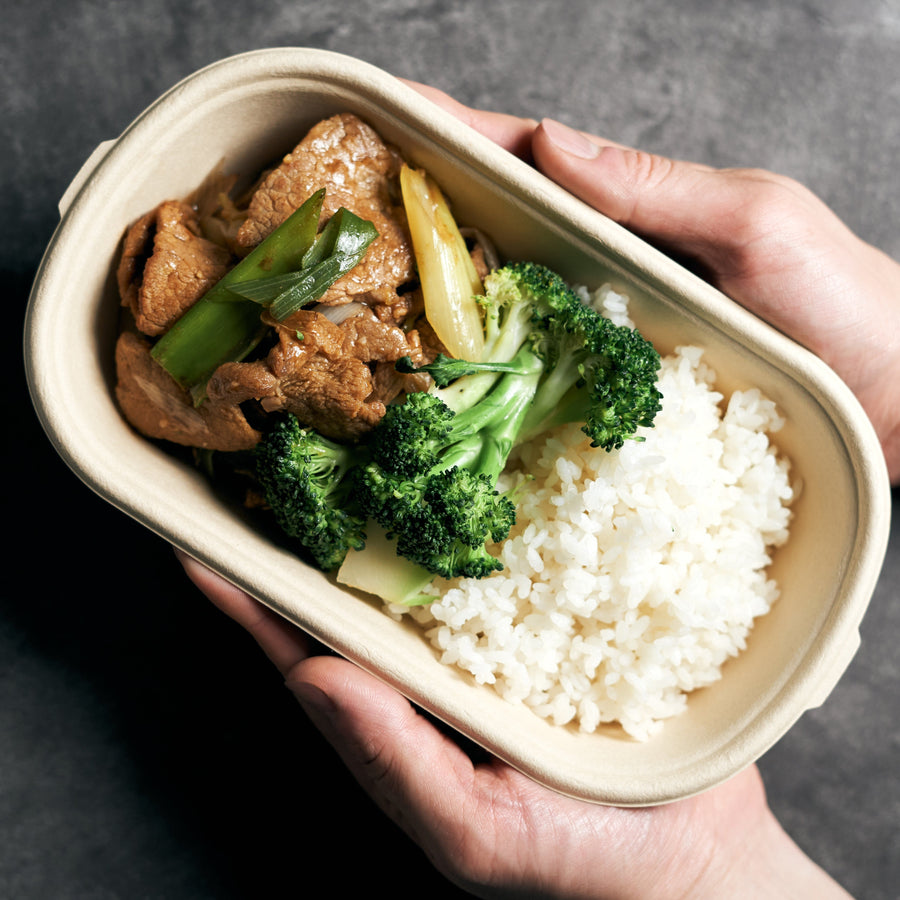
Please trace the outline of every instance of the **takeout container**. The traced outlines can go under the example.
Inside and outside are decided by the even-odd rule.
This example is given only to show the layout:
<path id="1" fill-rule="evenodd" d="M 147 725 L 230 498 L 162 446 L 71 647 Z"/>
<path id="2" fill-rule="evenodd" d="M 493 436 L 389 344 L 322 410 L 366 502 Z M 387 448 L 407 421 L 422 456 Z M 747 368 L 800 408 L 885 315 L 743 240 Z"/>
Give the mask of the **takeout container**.
<path id="1" fill-rule="evenodd" d="M 859 645 L 858 628 L 884 560 L 891 500 L 883 458 L 871 426 L 849 390 L 822 362 L 635 237 L 580 202 L 389 75 L 338 53 L 280 47 L 239 55 L 206 67 L 169 90 L 116 139 L 99 146 L 61 200 L 61 221 L 43 259 L 30 300 L 25 337 L 27 373 L 35 407 L 50 440 L 75 473 L 99 495 L 377 676 L 474 741 L 551 789 L 589 801 L 623 805 L 650 805 L 691 795 L 721 782 L 756 760 L 803 714 L 826 699 Z M 113 394 L 113 354 L 118 304 L 111 272 L 125 226 L 161 200 L 186 196 L 217 163 L 249 177 L 291 148 L 317 119 L 346 110 L 357 113 L 441 183 L 461 222 L 483 228 L 508 257 L 537 259 L 590 287 L 609 280 L 632 296 L 631 314 L 663 353 L 684 342 L 703 346 L 724 390 L 757 385 L 775 401 L 788 422 L 776 440 L 793 461 L 793 477 L 803 483 L 789 540 L 771 567 L 783 593 L 772 611 L 757 623 L 744 654 L 726 664 L 721 681 L 690 696 L 687 710 L 646 743 L 635 742 L 613 725 L 591 734 L 554 726 L 441 663 L 416 626 L 389 618 L 374 599 L 344 590 L 249 526 L 240 510 L 224 503 L 200 474 L 134 433 L 118 413 Z"/>

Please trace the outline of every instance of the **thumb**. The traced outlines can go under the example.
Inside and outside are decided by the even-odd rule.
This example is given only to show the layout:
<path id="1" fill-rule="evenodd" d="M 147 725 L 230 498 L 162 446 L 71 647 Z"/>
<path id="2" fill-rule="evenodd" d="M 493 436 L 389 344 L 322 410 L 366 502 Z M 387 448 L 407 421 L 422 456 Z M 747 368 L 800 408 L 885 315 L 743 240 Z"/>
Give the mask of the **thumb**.
<path id="1" fill-rule="evenodd" d="M 843 223 L 813 194 L 796 181 L 761 169 L 723 169 L 672 159 L 616 144 L 546 119 L 536 129 L 532 147 L 537 167 L 553 180 L 602 213 L 683 262 L 700 268 L 702 275 L 733 298 L 814 349 L 823 350 L 809 333 L 809 279 L 821 278 L 822 257 L 846 255 L 846 247 L 856 242 Z"/>
<path id="2" fill-rule="evenodd" d="M 431 724 L 405 697 L 347 660 L 326 656 L 304 659 L 287 674 L 286 684 L 320 732 L 328 740 L 356 780 L 386 814 L 436 858 L 440 833 L 461 827 L 463 799 L 474 783 L 473 764 L 463 750 Z"/>
<path id="3" fill-rule="evenodd" d="M 691 162 L 679 161 L 614 143 L 573 129 L 553 120 L 544 119 L 535 130 L 531 144 L 536 165 L 543 173 L 605 215 L 664 249 L 698 260 L 710 270 L 710 275 L 727 277 L 742 247 L 753 241 L 750 231 L 765 230 L 761 222 L 773 193 L 798 194 L 801 187 L 762 170 L 723 170 Z"/>
<path id="4" fill-rule="evenodd" d="M 715 231 L 704 226 L 709 210 L 701 218 L 696 212 L 699 197 L 724 207 L 718 193 L 710 192 L 710 180 L 715 178 L 716 170 L 699 164 L 677 161 L 602 139 L 571 128 L 551 119 L 544 119 L 533 133 L 532 146 L 536 164 L 546 175 L 602 213 L 630 229 L 651 239 L 687 250 L 686 244 L 705 244 Z"/>

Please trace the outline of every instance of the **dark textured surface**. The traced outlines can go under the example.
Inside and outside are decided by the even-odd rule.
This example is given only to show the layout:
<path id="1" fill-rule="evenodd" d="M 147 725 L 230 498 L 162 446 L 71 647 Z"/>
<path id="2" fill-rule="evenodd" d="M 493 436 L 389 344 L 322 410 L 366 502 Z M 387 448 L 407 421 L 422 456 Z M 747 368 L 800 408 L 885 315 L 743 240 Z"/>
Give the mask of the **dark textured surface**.
<path id="1" fill-rule="evenodd" d="M 5 511 L 13 536 L 3 542 L 7 576 L 0 600 L 0 898 L 11 900 L 243 899 L 303 894 L 322 870 L 326 851 L 351 864 L 326 867 L 338 897 L 381 884 L 398 897 L 434 893 L 444 886 L 417 850 L 361 796 L 246 636 L 217 614 L 183 578 L 167 546 L 94 497 L 59 462 L 30 412 L 21 371 L 20 323 L 31 279 L 55 224 L 57 199 L 96 143 L 115 136 L 158 94 L 200 66 L 236 52 L 267 46 L 304 45 L 346 52 L 401 75 L 438 85 L 467 103 L 534 116 L 548 115 L 648 149 L 718 165 L 757 165 L 792 175 L 816 190 L 866 239 L 899 258 L 900 242 L 896 149 L 900 144 L 900 5 L 894 0 L 812 0 L 803 3 L 634 0 L 560 2 L 359 0 L 228 5 L 199 0 L 137 4 L 107 0 L 6 4 L 0 40 L 0 101 L 3 126 L 0 267 L 12 327 L 6 329 L 5 432 L 16 439 L 5 451 Z M 862 649 L 830 699 L 798 724 L 761 762 L 773 808 L 800 844 L 860 898 L 895 900 L 900 894 L 900 788 L 898 762 L 900 539 L 896 524 L 885 568 L 863 628 Z"/>

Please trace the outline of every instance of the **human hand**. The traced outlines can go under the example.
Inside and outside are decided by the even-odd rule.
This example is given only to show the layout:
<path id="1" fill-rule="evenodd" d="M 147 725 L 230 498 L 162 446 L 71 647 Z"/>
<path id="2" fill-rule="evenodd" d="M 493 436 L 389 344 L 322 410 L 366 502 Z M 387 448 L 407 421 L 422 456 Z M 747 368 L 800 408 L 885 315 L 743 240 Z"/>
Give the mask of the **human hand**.
<path id="1" fill-rule="evenodd" d="M 846 893 L 796 847 L 771 815 L 756 767 L 699 796 L 656 808 L 627 810 L 588 804 L 550 792 L 496 759 L 477 763 L 393 690 L 346 660 L 316 655 L 310 642 L 298 629 L 190 559 L 181 557 L 189 577 L 222 609 L 255 637 L 307 712 L 375 802 L 420 845 L 441 873 L 478 896 L 653 898 L 846 897 Z M 793 181 L 755 170 L 722 171 L 651 156 L 559 125 L 468 109 L 432 88 L 413 86 L 604 213 L 664 249 L 697 260 L 716 286 L 823 357 L 855 390 L 879 432 L 894 479 L 900 471 L 900 414 L 890 393 L 891 375 L 900 374 L 897 347 L 885 343 L 884 335 L 897 333 L 900 267 L 852 235 L 822 203 Z"/>
<path id="2" fill-rule="evenodd" d="M 695 261 L 707 279 L 723 292 L 817 354 L 836 371 L 857 396 L 880 437 L 892 482 L 900 483 L 900 394 L 896 389 L 900 376 L 900 265 L 855 235 L 821 200 L 797 182 L 759 169 L 720 169 L 668 159 L 623 146 L 546 119 L 541 122 L 467 108 L 436 89 L 408 82 L 412 87 L 505 148 L 528 161 L 571 193 L 663 250 Z"/>
<path id="3" fill-rule="evenodd" d="M 649 809 L 617 809 L 571 799 L 547 790 L 497 759 L 476 762 L 393 689 L 346 660 L 327 655 L 315 656 L 312 642 L 303 632 L 188 556 L 177 553 L 189 578 L 223 611 L 247 630 L 275 665 L 309 717 L 337 751 L 347 768 L 383 811 L 419 844 L 439 871 L 462 888 L 480 897 L 635 898 L 642 900 L 689 898 L 847 898 L 846 894 L 785 835 L 767 807 L 758 771 L 753 766 L 723 785 L 694 798 Z"/>

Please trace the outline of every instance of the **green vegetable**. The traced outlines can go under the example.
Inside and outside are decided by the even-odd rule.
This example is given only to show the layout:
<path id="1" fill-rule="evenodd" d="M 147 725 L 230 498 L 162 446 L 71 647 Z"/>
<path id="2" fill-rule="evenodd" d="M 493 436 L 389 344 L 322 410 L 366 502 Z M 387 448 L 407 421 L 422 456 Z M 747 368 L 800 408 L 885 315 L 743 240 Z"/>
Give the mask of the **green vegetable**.
<path id="1" fill-rule="evenodd" d="M 196 401 L 202 400 L 208 378 L 224 362 L 241 360 L 256 347 L 266 330 L 258 305 L 236 294 L 233 288 L 242 283 L 265 276 L 277 276 L 299 268 L 305 255 L 315 241 L 320 213 L 325 193 L 324 188 L 313 195 L 194 304 L 187 311 L 152 348 L 152 355 L 178 383 L 192 392 Z"/>
<path id="2" fill-rule="evenodd" d="M 533 263 L 516 263 L 495 271 L 485 279 L 484 356 L 479 364 L 442 357 L 422 369 L 435 375 L 437 387 L 429 392 L 410 395 L 403 404 L 391 407 L 366 440 L 367 459 L 350 473 L 355 486 L 350 497 L 358 513 L 374 520 L 394 540 L 397 555 L 443 577 L 482 577 L 502 567 L 485 546 L 505 539 L 516 517 L 512 499 L 497 492 L 496 482 L 515 444 L 565 422 L 580 422 L 593 444 L 612 451 L 628 439 L 639 439 L 637 428 L 652 425 L 661 397 L 656 384 L 660 358 L 650 343 L 633 330 L 616 325 L 583 303 L 556 273 Z M 354 572 L 365 573 L 364 561 L 354 559 Z M 373 562 L 384 582 L 384 559 Z M 371 589 L 357 573 L 355 587 Z M 361 556 L 384 552 L 366 547 Z M 409 359 L 400 368 L 415 371 Z"/>
<path id="3" fill-rule="evenodd" d="M 302 545 L 320 569 L 330 571 L 340 565 L 349 549 L 362 549 L 365 543 L 365 519 L 356 513 L 348 492 L 350 482 L 346 476 L 354 464 L 354 449 L 326 439 L 311 429 L 302 427 L 293 415 L 282 417 L 254 450 L 256 475 L 277 522 L 284 532 Z"/>
<path id="4" fill-rule="evenodd" d="M 322 232 L 303 257 L 300 269 L 284 275 L 260 278 L 234 285 L 230 290 L 243 297 L 266 306 L 275 319 L 282 320 L 320 297 L 339 278 L 353 269 L 362 259 L 368 247 L 377 235 L 377 231 L 372 223 L 359 217 L 342 206 L 329 220 Z"/>
<path id="5" fill-rule="evenodd" d="M 376 226 L 342 207 L 331 218 L 317 237 L 317 231 L 325 190 L 320 189 L 194 304 L 153 347 L 151 354 L 182 386 L 191 391 L 196 403 L 202 401 L 208 379 L 221 363 L 244 359 L 258 344 L 268 328 L 261 318 L 261 307 L 266 307 L 276 320 L 281 320 L 318 299 L 337 280 L 356 266 L 377 234 Z"/>
<path id="6" fill-rule="evenodd" d="M 495 488 L 529 404 L 531 395 L 522 377 L 499 382 L 498 389 L 464 412 L 455 413 L 437 396 L 429 392 L 412 393 L 403 404 L 390 407 L 366 443 L 372 458 L 354 471 L 354 502 L 361 512 L 379 524 L 396 542 L 396 553 L 445 578 L 461 576 L 481 578 L 503 566 L 487 551 L 485 543 L 504 540 L 515 520 L 515 505 Z"/>
<path id="7" fill-rule="evenodd" d="M 593 445 L 609 450 L 620 448 L 626 439 L 643 440 L 636 433 L 641 426 L 652 426 L 662 398 L 656 384 L 660 361 L 658 352 L 638 331 L 614 323 L 585 304 L 560 276 L 537 263 L 513 263 L 491 273 L 485 281 L 485 355 L 479 363 L 440 355 L 430 364 L 417 369 L 407 356 L 396 365 L 403 372 L 428 371 L 438 388 L 437 394 L 455 410 L 471 404 L 473 394 L 481 395 L 491 389 L 501 374 L 524 375 L 532 373 L 534 356 L 540 361 L 541 376 L 517 440 L 526 440 L 562 423 L 581 422 Z"/>
<path id="8" fill-rule="evenodd" d="M 366 543 L 364 551 L 348 553 L 337 574 L 337 580 L 348 587 L 360 589 L 376 596 L 387 602 L 408 605 L 424 605 L 433 601 L 434 597 L 425 591 L 434 579 L 434 574 L 416 564 L 397 555 L 395 542 L 387 537 L 383 529 L 371 522 L 366 525 Z"/>
<path id="9" fill-rule="evenodd" d="M 518 439 L 527 440 L 557 425 L 580 421 L 592 444 L 608 450 L 620 448 L 627 439 L 642 440 L 637 429 L 652 426 L 662 398 L 656 383 L 661 359 L 652 344 L 636 330 L 617 325 L 585 304 L 558 273 L 533 262 L 512 263 L 491 273 L 485 281 L 485 350 L 481 362 L 448 361 L 440 358 L 426 368 L 446 387 L 439 393 L 452 407 L 476 385 L 484 389 L 498 373 L 510 371 L 510 365 L 519 363 L 527 349 L 541 361 L 542 376 Z M 456 390 L 451 380 L 459 372 Z"/>
<path id="10" fill-rule="evenodd" d="M 594 445 L 613 450 L 629 439 L 640 440 L 637 428 L 652 425 L 661 397 L 656 384 L 660 357 L 649 342 L 632 330 L 616 325 L 585 304 L 558 274 L 535 263 L 514 263 L 494 271 L 484 281 L 484 357 L 477 363 L 442 356 L 421 369 L 434 375 L 436 386 L 393 405 L 363 441 L 352 449 L 334 446 L 288 420 L 261 441 L 256 454 L 267 499 L 288 532 L 302 541 L 326 571 L 339 565 L 338 581 L 398 602 L 420 602 L 424 588 L 434 576 L 482 578 L 503 567 L 487 547 L 505 539 L 515 521 L 515 499 L 497 490 L 497 480 L 516 444 L 562 422 L 579 421 Z M 366 531 L 373 528 L 380 539 L 367 543 Z M 418 372 L 407 358 L 400 368 Z M 310 455 L 309 441 L 318 449 Z"/>

